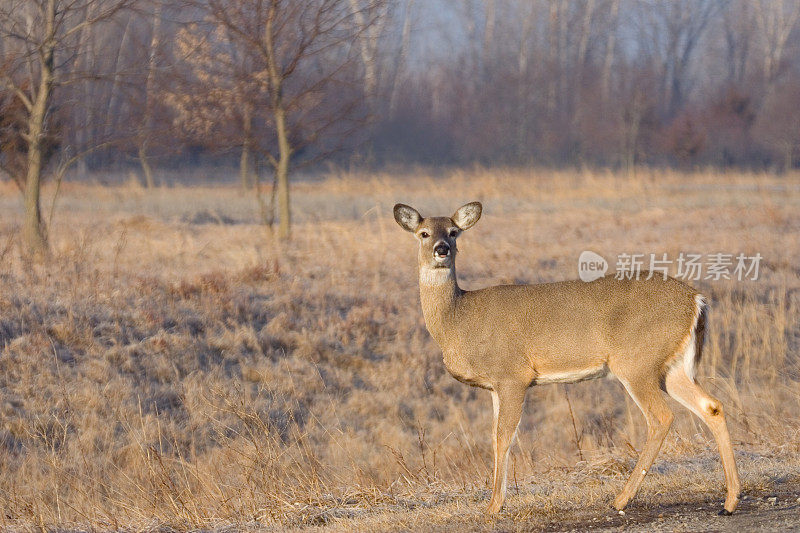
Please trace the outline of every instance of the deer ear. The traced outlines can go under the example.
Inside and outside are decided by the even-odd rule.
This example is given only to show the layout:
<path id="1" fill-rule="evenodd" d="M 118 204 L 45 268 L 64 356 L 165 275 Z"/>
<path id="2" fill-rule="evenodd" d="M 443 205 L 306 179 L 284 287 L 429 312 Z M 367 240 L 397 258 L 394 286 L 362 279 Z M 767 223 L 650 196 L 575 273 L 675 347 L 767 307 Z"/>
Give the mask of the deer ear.
<path id="1" fill-rule="evenodd" d="M 453 221 L 460 229 L 465 230 L 473 226 L 480 218 L 482 211 L 482 206 L 480 202 L 471 202 L 459 208 L 451 217 Z"/>
<path id="2" fill-rule="evenodd" d="M 396 222 L 404 229 L 412 233 L 416 231 L 423 217 L 413 208 L 407 205 L 398 203 L 394 207 L 393 211 Z"/>

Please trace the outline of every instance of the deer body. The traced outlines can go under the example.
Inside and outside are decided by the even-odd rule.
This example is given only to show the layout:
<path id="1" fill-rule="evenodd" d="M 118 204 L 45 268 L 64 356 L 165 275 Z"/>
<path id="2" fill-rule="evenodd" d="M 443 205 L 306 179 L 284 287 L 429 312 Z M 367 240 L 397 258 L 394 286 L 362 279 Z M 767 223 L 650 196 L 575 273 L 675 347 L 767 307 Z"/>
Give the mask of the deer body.
<path id="1" fill-rule="evenodd" d="M 646 353 L 650 364 L 662 369 L 677 353 L 697 317 L 697 292 L 675 279 L 621 280 L 607 277 L 588 283 L 573 281 L 535 285 L 503 285 L 475 291 L 462 291 L 452 275 L 445 283 L 438 285 L 419 285 L 423 311 L 429 331 L 442 349 L 447 370 L 459 381 L 489 389 L 493 383 L 511 376 L 530 384 L 579 381 L 603 376 L 612 368 L 634 363 Z M 668 320 L 672 309 L 683 310 L 680 320 Z"/>
<path id="2" fill-rule="evenodd" d="M 466 292 L 458 286 L 455 266 L 456 238 L 479 219 L 482 208 L 476 201 L 459 209 L 452 217 L 422 217 L 416 210 L 402 204 L 395 206 L 395 218 L 403 228 L 414 233 L 420 241 L 418 257 L 421 305 L 427 328 L 443 352 L 443 361 L 450 374 L 463 383 L 491 390 L 494 410 L 493 443 L 495 462 L 490 513 L 499 511 L 504 501 L 508 452 L 519 422 L 527 388 L 537 384 L 583 381 L 611 373 L 619 379 L 642 411 L 648 424 L 648 437 L 634 471 L 613 504 L 620 511 L 634 495 L 657 454 L 674 416 L 662 396 L 662 388 L 706 423 L 717 441 L 726 477 L 727 493 L 723 514 L 730 514 L 736 507 L 739 494 L 739 480 L 721 404 L 694 382 L 695 365 L 701 353 L 705 321 L 706 305 L 704 297 L 688 285 L 671 278 L 619 280 L 609 276 L 587 283 L 578 280 L 534 285 L 504 285 Z"/>

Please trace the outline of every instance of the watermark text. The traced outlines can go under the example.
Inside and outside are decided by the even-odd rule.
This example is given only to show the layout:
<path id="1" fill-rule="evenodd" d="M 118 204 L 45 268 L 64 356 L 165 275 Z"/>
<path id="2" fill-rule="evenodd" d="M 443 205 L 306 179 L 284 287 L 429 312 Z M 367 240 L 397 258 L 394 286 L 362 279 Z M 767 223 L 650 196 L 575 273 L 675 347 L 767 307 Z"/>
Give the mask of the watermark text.
<path id="1" fill-rule="evenodd" d="M 748 281 L 758 280 L 763 257 L 759 252 L 752 255 L 719 252 L 706 254 L 681 252 L 676 256 L 671 257 L 666 253 L 621 253 L 616 258 L 614 278 L 619 279 L 650 279 L 657 277 L 665 279 L 670 275 L 676 278 L 688 281 L 708 280 L 713 281 L 727 280 Z M 578 262 L 578 272 L 581 280 L 589 282 L 604 276 L 608 270 L 609 264 L 603 257 L 596 253 L 588 250 L 581 253 Z"/>

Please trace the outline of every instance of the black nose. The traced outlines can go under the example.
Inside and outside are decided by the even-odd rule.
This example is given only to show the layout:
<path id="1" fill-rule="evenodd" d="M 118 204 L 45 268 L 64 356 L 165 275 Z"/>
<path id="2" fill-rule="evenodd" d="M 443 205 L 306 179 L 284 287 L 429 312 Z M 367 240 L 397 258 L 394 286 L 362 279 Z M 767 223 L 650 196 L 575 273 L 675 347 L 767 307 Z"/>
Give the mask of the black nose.
<path id="1" fill-rule="evenodd" d="M 434 254 L 440 257 L 445 257 L 449 254 L 450 250 L 450 247 L 445 243 L 438 243 L 434 248 Z"/>

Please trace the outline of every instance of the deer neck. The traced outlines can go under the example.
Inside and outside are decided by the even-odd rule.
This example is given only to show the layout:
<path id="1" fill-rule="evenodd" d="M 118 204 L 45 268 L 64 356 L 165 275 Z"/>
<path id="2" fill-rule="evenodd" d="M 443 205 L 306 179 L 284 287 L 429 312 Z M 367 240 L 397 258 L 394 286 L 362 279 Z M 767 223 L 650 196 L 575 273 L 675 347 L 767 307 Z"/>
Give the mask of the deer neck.
<path id="1" fill-rule="evenodd" d="M 424 317 L 427 328 L 439 345 L 443 347 L 455 320 L 455 310 L 458 300 L 463 292 L 458 286 L 456 277 L 455 266 L 448 269 L 440 268 L 433 269 L 425 267 L 420 268 L 419 275 L 421 303 Z"/>

